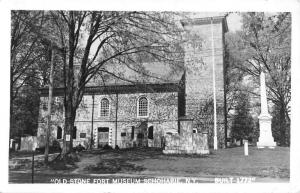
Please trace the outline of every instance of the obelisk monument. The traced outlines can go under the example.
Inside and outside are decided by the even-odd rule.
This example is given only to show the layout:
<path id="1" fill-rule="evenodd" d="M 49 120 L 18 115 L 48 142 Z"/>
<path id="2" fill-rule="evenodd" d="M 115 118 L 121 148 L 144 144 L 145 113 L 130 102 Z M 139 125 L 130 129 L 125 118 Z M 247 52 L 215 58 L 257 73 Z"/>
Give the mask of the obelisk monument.
<path id="1" fill-rule="evenodd" d="M 265 76 L 264 72 L 261 72 L 260 77 L 260 84 L 261 112 L 258 118 L 259 118 L 260 135 L 259 138 L 257 145 L 258 148 L 263 148 L 267 147 L 270 148 L 274 148 L 276 145 L 272 136 L 271 125 L 271 121 L 272 117 L 269 113 L 268 110 L 267 97 L 266 93 Z"/>

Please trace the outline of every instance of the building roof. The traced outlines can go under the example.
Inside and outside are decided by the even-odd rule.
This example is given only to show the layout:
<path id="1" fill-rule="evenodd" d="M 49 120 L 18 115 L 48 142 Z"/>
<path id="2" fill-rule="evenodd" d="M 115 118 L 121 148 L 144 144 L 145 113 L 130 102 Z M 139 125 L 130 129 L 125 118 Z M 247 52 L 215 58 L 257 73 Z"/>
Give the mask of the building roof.
<path id="1" fill-rule="evenodd" d="M 109 72 L 103 72 L 101 76 L 95 76 L 86 86 L 105 86 L 124 85 L 147 84 L 152 84 L 175 83 L 179 83 L 182 78 L 184 71 L 183 65 L 177 64 L 169 64 L 161 62 L 147 62 L 149 63 L 137 64 L 109 64 L 104 70 Z"/>
<path id="2" fill-rule="evenodd" d="M 137 64 L 125 65 L 110 64 L 104 69 L 113 73 L 111 74 L 107 73 L 103 73 L 101 77 L 96 76 L 88 82 L 85 88 L 85 95 L 104 94 L 110 94 L 139 93 L 164 92 L 178 92 L 181 87 L 181 83 L 184 72 L 183 64 L 181 65 L 172 64 L 168 64 L 161 62 L 152 62 L 150 63 Z M 58 87 L 53 89 L 53 96 L 63 96 L 64 92 L 64 87 Z M 40 95 L 45 97 L 48 96 L 49 88 L 40 88 Z"/>
<path id="3" fill-rule="evenodd" d="M 118 85 L 98 86 L 90 86 L 85 88 L 84 93 L 86 95 L 95 95 L 114 94 L 118 94 L 139 93 L 156 93 L 175 92 L 179 92 L 182 88 L 181 84 L 177 83 L 164 83 L 160 84 L 146 84 Z M 64 94 L 64 88 L 55 88 L 53 91 L 53 96 L 63 96 Z M 40 93 L 40 96 L 44 97 L 48 97 L 49 92 L 48 88 L 41 88 L 43 89 L 39 89 Z"/>

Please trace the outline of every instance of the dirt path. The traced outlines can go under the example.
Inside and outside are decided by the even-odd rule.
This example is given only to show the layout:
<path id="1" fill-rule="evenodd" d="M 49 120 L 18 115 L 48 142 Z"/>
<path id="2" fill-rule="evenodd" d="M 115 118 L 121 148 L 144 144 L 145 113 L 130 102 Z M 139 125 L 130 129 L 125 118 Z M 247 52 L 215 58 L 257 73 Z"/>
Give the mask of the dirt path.
<path id="1" fill-rule="evenodd" d="M 70 173 L 75 174 L 80 174 L 78 173 L 82 174 L 86 172 L 85 171 L 84 169 L 88 166 L 95 166 L 98 162 L 99 164 L 100 158 L 100 156 L 99 155 L 95 155 L 91 154 L 87 156 L 86 155 L 81 157 L 79 162 L 76 162 L 76 164 L 77 168 Z"/>

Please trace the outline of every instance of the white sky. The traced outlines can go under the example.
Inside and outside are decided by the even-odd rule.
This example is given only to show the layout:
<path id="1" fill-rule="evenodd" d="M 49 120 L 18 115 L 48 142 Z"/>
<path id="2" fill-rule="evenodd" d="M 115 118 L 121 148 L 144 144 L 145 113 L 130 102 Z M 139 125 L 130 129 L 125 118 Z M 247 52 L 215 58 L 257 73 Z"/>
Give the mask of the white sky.
<path id="1" fill-rule="evenodd" d="M 242 25 L 241 21 L 241 16 L 236 13 L 230 13 L 227 17 L 227 21 L 228 27 L 230 32 L 233 32 L 237 30 L 240 30 Z M 193 12 L 188 15 L 189 17 L 194 18 L 210 17 L 215 16 L 223 16 L 227 13 L 225 12 L 204 12 L 196 11 L 198 12 Z"/>
<path id="2" fill-rule="evenodd" d="M 240 30 L 242 25 L 242 23 L 241 16 L 237 15 L 239 14 L 234 13 L 230 14 L 227 18 L 227 20 L 229 32 L 233 32 L 237 30 Z"/>

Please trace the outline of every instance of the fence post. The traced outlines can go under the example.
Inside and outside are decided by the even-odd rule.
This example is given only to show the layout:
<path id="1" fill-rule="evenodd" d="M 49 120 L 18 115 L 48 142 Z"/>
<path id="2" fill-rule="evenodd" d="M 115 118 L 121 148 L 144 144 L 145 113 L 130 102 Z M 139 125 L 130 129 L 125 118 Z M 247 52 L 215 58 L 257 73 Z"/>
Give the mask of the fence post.
<path id="1" fill-rule="evenodd" d="M 32 153 L 32 183 L 34 183 L 34 150 Z"/>
<path id="2" fill-rule="evenodd" d="M 245 140 L 244 143 L 244 152 L 245 156 L 248 156 L 248 140 Z"/>

